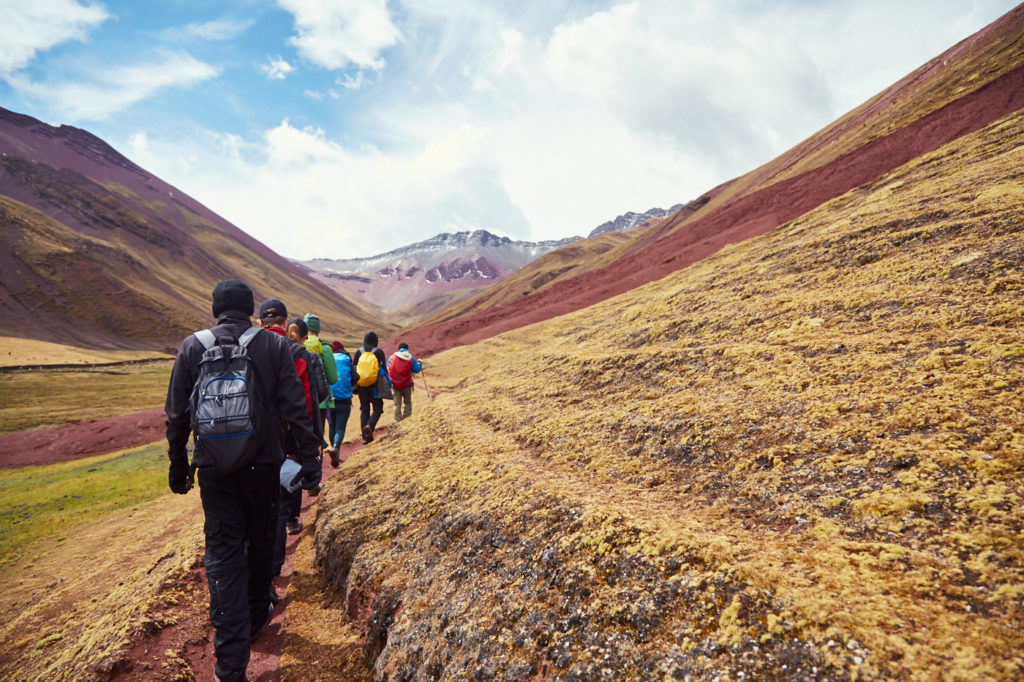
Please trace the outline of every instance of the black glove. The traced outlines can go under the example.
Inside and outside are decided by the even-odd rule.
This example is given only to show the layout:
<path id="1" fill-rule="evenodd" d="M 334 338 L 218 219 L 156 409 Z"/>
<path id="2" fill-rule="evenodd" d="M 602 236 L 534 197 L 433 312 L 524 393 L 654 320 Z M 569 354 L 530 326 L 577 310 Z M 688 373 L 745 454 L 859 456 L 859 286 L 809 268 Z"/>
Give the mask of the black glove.
<path id="1" fill-rule="evenodd" d="M 319 492 L 319 486 L 322 476 L 322 469 L 321 458 L 318 456 L 308 456 L 302 461 L 300 475 L 302 489 L 312 492 L 314 491 Z"/>
<path id="2" fill-rule="evenodd" d="M 187 494 L 193 486 L 194 478 L 194 471 L 190 466 L 188 461 L 187 454 L 183 453 L 172 454 L 168 453 L 170 460 L 168 479 L 170 489 L 177 494 Z"/>

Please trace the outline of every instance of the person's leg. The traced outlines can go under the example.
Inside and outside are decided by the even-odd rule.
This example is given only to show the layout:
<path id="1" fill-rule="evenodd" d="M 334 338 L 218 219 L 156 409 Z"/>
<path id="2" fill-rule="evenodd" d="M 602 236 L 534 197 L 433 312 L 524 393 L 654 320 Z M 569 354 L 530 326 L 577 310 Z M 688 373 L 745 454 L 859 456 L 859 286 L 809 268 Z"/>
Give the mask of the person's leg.
<path id="1" fill-rule="evenodd" d="M 334 442 L 336 447 L 340 447 L 341 443 L 343 442 L 347 426 L 347 422 L 350 416 L 352 405 L 350 399 L 344 402 L 340 402 L 336 403 L 336 428 L 335 435 L 336 439 Z"/>
<path id="2" fill-rule="evenodd" d="M 404 393 L 404 389 L 396 388 L 393 389 L 394 395 L 393 401 L 394 413 L 394 420 L 396 423 L 402 420 L 402 405 Z"/>
<path id="3" fill-rule="evenodd" d="M 370 411 L 372 399 L 372 394 L 371 390 L 360 386 L 358 390 L 358 395 L 360 403 L 360 426 L 361 428 L 367 425 L 370 419 Z"/>
<path id="4" fill-rule="evenodd" d="M 263 464 L 245 468 L 240 471 L 245 497 L 245 510 L 247 525 L 248 603 L 251 634 L 266 624 L 272 615 L 270 589 L 273 576 L 272 567 L 276 534 L 280 485 L 277 467 L 271 464 Z"/>
<path id="5" fill-rule="evenodd" d="M 289 494 L 285 489 L 280 488 L 280 499 L 276 518 L 275 539 L 272 568 L 271 573 L 272 577 L 276 577 L 280 574 L 286 555 L 287 529 L 286 531 L 290 511 L 286 503 L 286 499 Z"/>
<path id="6" fill-rule="evenodd" d="M 336 448 L 341 443 L 336 440 L 337 432 L 338 416 L 337 407 L 331 410 L 332 414 L 332 417 L 329 421 L 329 436 L 331 447 Z"/>
<path id="7" fill-rule="evenodd" d="M 404 407 L 403 418 L 411 416 L 412 412 L 412 405 L 413 385 L 411 385 L 403 389 L 404 399 Z"/>
<path id="8" fill-rule="evenodd" d="M 372 402 L 373 411 L 370 417 L 369 425 L 371 432 L 374 430 L 383 412 L 383 398 L 374 398 Z"/>
<path id="9" fill-rule="evenodd" d="M 358 391 L 360 402 L 360 418 L 362 435 L 364 444 L 372 441 L 373 437 L 373 431 L 376 421 L 372 419 L 371 412 L 371 405 L 377 401 L 373 397 L 373 387 L 359 387 Z"/>
<path id="10" fill-rule="evenodd" d="M 198 470 L 201 499 L 205 517 L 204 530 L 206 541 L 204 560 L 210 595 L 210 621 L 214 628 L 215 674 L 222 680 L 244 680 L 249 657 L 250 616 L 248 594 L 249 575 L 245 544 L 247 538 L 245 496 L 236 474 L 225 476 L 215 469 L 205 467 Z"/>

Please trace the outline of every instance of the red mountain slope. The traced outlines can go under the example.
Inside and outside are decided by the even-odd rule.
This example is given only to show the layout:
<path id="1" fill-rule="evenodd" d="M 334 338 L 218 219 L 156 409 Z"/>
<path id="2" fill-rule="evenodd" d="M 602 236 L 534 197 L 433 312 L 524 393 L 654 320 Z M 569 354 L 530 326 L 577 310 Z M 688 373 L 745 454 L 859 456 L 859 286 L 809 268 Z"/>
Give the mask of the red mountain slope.
<path id="1" fill-rule="evenodd" d="M 642 246 L 601 267 L 557 281 L 546 288 L 513 301 L 461 317 L 402 332 L 401 337 L 424 356 L 582 308 L 660 278 L 712 254 L 728 244 L 765 233 L 823 203 L 875 179 L 917 157 L 984 126 L 1024 106 L 1024 7 L 1018 7 L 974 36 L 962 42 L 856 110 L 767 165 L 712 191 L 712 200 L 693 214 L 676 216 L 638 236 Z"/>
<path id="2" fill-rule="evenodd" d="M 37 336 L 44 329 L 46 339 L 87 347 L 173 349 L 184 335 L 211 322 L 209 294 L 217 281 L 234 276 L 252 285 L 258 299 L 279 296 L 298 314 L 314 310 L 322 317 L 328 337 L 360 338 L 364 329 L 382 326 L 356 302 L 315 280 L 289 261 L 189 197 L 137 166 L 95 136 L 71 126 L 52 127 L 32 118 L 0 108 L 0 244 L 0 304 L 6 312 L 0 324 L 0 336 Z"/>

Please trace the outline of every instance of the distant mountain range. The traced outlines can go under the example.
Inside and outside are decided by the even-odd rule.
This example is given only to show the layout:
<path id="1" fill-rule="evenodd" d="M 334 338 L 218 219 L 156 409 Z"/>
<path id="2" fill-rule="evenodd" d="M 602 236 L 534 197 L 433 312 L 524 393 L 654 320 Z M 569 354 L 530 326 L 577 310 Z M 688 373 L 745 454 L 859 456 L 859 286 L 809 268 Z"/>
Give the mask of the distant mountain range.
<path id="1" fill-rule="evenodd" d="M 442 233 L 429 239 L 374 256 L 354 259 L 317 259 L 300 262 L 311 274 L 334 287 L 351 292 L 386 310 L 403 310 L 420 314 L 438 309 L 450 302 L 464 298 L 504 278 L 544 254 L 572 243 L 579 238 L 534 242 L 514 240 L 483 230 Z"/>
<path id="2" fill-rule="evenodd" d="M 589 233 L 588 238 L 593 238 L 608 232 L 625 232 L 652 221 L 668 218 L 685 206 L 682 204 L 677 204 L 667 209 L 653 208 L 643 213 L 628 212 L 600 225 Z"/>
<path id="3" fill-rule="evenodd" d="M 514 240 L 481 229 L 454 233 L 441 233 L 429 239 L 374 256 L 351 259 L 316 259 L 299 262 L 313 275 L 333 287 L 351 292 L 386 310 L 401 310 L 422 317 L 471 296 L 502 280 L 539 257 L 578 241 L 579 237 L 536 242 Z M 628 212 L 598 226 L 587 237 L 592 238 L 610 232 L 623 232 L 672 216 L 685 205 L 677 204 L 668 209 L 654 208 L 642 213 Z"/>

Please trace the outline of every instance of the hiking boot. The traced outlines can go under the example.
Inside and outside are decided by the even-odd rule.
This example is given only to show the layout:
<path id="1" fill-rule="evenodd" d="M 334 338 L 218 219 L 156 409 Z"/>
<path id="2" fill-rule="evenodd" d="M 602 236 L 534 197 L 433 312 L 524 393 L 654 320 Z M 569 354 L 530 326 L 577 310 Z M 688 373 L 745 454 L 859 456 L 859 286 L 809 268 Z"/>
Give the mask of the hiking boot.
<path id="1" fill-rule="evenodd" d="M 365 425 L 362 430 L 364 444 L 369 443 L 373 441 L 373 430 L 369 425 Z"/>
<path id="2" fill-rule="evenodd" d="M 265 618 L 258 623 L 254 623 L 251 625 L 250 636 L 250 641 L 255 640 L 263 629 L 272 619 L 274 611 L 274 603 L 269 603 Z"/>
<path id="3" fill-rule="evenodd" d="M 296 534 L 300 533 L 303 527 L 303 522 L 299 519 L 289 519 L 286 523 L 286 532 L 289 534 Z"/>
<path id="4" fill-rule="evenodd" d="M 332 467 L 337 468 L 340 464 L 340 446 L 334 446 L 330 451 L 330 459 Z"/>

